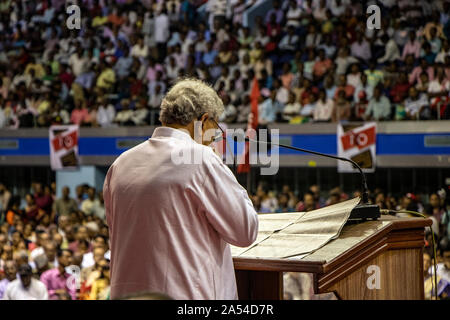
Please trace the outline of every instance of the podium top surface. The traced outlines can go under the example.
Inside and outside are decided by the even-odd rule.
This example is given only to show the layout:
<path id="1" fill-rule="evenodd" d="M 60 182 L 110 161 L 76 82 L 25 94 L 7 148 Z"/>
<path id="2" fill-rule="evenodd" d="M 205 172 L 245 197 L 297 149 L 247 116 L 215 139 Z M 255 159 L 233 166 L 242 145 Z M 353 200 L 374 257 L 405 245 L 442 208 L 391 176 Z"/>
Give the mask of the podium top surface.
<path id="1" fill-rule="evenodd" d="M 347 225 L 343 228 L 338 238 L 329 242 L 328 244 L 306 256 L 292 257 L 283 259 L 273 258 L 234 257 L 234 264 L 236 269 L 241 270 L 250 270 L 273 271 L 296 272 L 324 273 L 355 255 L 359 255 L 364 254 L 364 251 L 370 252 L 381 249 L 385 250 L 395 248 L 422 247 L 424 243 L 423 230 L 425 226 L 430 226 L 432 222 L 430 219 L 416 218 L 399 218 L 391 216 L 382 216 L 379 220 Z"/>

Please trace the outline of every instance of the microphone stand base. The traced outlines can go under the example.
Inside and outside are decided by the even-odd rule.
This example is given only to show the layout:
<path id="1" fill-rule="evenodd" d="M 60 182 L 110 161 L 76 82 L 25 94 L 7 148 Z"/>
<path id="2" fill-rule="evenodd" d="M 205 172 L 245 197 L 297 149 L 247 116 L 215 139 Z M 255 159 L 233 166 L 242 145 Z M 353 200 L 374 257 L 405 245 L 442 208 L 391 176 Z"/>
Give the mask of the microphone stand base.
<path id="1" fill-rule="evenodd" d="M 352 211 L 349 218 L 346 223 L 347 224 L 351 224 L 364 222 L 368 220 L 377 220 L 381 217 L 380 209 L 378 205 L 368 204 L 358 204 Z"/>

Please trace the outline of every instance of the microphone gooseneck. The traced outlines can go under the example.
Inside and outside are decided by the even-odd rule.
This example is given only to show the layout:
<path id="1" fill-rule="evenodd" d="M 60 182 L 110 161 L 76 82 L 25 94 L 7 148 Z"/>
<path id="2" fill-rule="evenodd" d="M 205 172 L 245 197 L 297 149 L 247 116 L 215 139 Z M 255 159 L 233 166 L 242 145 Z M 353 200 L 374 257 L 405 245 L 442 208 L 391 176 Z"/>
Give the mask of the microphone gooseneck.
<path id="1" fill-rule="evenodd" d="M 351 163 L 354 167 L 358 169 L 362 178 L 362 201 L 365 205 L 369 202 L 367 181 L 364 173 L 361 168 L 356 162 L 352 160 L 347 158 L 339 157 L 327 154 L 301 148 L 270 142 L 251 139 L 249 137 L 245 137 L 245 141 L 253 142 L 258 143 L 262 142 L 270 145 L 274 145 L 288 149 L 312 154 L 320 156 L 326 157 Z"/>

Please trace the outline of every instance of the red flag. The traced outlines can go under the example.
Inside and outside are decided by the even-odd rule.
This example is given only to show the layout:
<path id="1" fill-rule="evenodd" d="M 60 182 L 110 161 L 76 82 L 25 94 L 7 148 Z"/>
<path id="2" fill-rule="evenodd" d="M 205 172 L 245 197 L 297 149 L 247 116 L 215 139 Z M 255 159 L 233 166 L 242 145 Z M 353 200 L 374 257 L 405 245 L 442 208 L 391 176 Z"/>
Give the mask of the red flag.
<path id="1" fill-rule="evenodd" d="M 375 131 L 375 127 L 371 127 L 356 133 L 352 131 L 346 132 L 344 136 L 341 137 L 341 139 L 344 150 L 347 150 L 358 146 L 358 149 L 362 149 L 366 147 L 375 143 L 376 132 Z"/>
<path id="2" fill-rule="evenodd" d="M 53 146 L 55 151 L 59 151 L 60 149 L 64 148 L 68 150 L 76 146 L 78 142 L 77 132 L 75 131 L 65 135 L 61 134 L 57 135 L 52 141 Z"/>
<path id="3" fill-rule="evenodd" d="M 248 122 L 247 129 L 252 129 L 256 130 L 258 123 L 258 103 L 260 95 L 260 91 L 258 81 L 255 76 L 252 83 L 251 95 L 250 93 L 251 107 L 251 115 Z M 237 169 L 237 173 L 247 173 L 250 171 L 249 154 L 249 144 L 248 140 L 245 144 L 244 163 L 238 165 Z"/>

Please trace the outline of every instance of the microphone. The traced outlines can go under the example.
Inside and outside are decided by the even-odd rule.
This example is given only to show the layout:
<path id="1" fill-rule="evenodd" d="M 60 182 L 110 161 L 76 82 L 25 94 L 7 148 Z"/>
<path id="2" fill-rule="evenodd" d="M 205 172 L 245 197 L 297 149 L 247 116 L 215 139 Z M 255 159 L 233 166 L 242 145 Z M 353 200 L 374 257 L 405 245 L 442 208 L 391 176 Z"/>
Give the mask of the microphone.
<path id="1" fill-rule="evenodd" d="M 361 176 L 362 184 L 362 199 L 360 203 L 353 209 L 347 222 L 362 222 L 368 220 L 376 220 L 380 218 L 380 208 L 378 205 L 370 204 L 369 201 L 369 197 L 368 188 L 367 184 L 366 177 L 360 166 L 354 161 L 350 159 L 331 155 L 301 148 L 270 142 L 259 140 L 250 139 L 248 136 L 245 136 L 245 141 L 247 142 L 264 143 L 270 146 L 272 145 L 300 152 L 302 152 L 330 158 L 351 163 L 355 168 L 357 168 Z M 217 136 L 218 139 L 226 139 L 226 135 L 217 123 L 218 128 L 222 131 L 221 137 Z"/>

